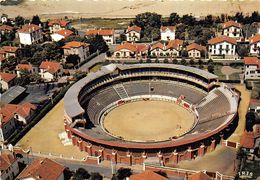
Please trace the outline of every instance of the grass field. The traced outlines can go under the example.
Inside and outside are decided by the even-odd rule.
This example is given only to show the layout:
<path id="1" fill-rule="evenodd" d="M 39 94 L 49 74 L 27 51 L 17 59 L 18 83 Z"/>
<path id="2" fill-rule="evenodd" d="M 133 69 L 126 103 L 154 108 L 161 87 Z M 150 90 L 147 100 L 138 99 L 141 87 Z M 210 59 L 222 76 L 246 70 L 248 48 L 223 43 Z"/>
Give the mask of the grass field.
<path id="1" fill-rule="evenodd" d="M 72 24 L 74 28 L 75 28 L 82 31 L 92 28 L 97 28 L 97 29 L 101 28 L 116 29 L 123 29 L 127 28 L 127 27 L 132 19 L 128 18 L 111 19 L 99 18 L 91 18 L 89 19 L 85 19 L 73 20 Z"/>
<path id="2" fill-rule="evenodd" d="M 106 117 L 104 121 L 104 126 L 112 135 L 120 136 L 125 139 L 130 140 L 149 141 L 153 140 L 157 141 L 164 140 L 169 140 L 169 138 L 174 136 L 178 136 L 184 133 L 191 128 L 194 120 L 193 114 L 182 107 L 176 104 L 168 102 L 158 101 L 139 101 L 122 105 L 112 110 Z"/>

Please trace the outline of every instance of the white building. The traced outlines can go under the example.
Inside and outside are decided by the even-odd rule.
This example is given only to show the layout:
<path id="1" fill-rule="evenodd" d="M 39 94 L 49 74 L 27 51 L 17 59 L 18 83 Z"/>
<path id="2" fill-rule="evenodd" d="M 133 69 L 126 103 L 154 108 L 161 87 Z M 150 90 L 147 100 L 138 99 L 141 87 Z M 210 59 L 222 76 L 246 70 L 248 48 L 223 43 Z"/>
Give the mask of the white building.
<path id="1" fill-rule="evenodd" d="M 50 32 L 50 33 L 54 33 L 58 31 L 66 29 L 70 29 L 71 27 L 71 23 L 70 21 L 55 19 L 57 20 L 53 20 L 48 23 L 49 28 Z"/>
<path id="2" fill-rule="evenodd" d="M 251 79 L 252 80 L 260 80 L 260 59 L 259 59 L 256 57 L 245 57 L 244 60 L 244 74 L 245 80 Z"/>
<path id="3" fill-rule="evenodd" d="M 52 41 L 58 42 L 59 41 L 65 38 L 74 34 L 74 32 L 66 29 L 61 29 L 63 30 L 60 30 L 52 34 L 51 35 Z"/>
<path id="4" fill-rule="evenodd" d="M 135 26 L 128 26 L 127 30 L 125 34 L 126 36 L 126 40 L 129 42 L 133 42 L 140 41 L 141 35 L 141 27 Z"/>
<path id="5" fill-rule="evenodd" d="M 33 64 L 18 64 L 16 67 L 16 71 L 17 77 L 21 77 L 21 73 L 22 71 L 26 71 L 31 74 L 36 73 L 38 73 L 38 69 L 37 67 L 32 65 Z"/>
<path id="6" fill-rule="evenodd" d="M 78 55 L 80 59 L 80 62 L 84 61 L 89 55 L 90 54 L 89 49 L 90 44 L 82 42 L 74 41 L 70 42 L 69 42 L 65 44 L 66 45 L 62 47 L 64 51 L 64 56 L 65 60 L 69 55 Z"/>
<path id="7" fill-rule="evenodd" d="M 11 86 L 15 85 L 15 81 L 16 75 L 14 74 L 2 72 L 0 72 L 0 88 L 4 90 L 6 90 L 10 88 Z"/>
<path id="8" fill-rule="evenodd" d="M 239 40 L 243 37 L 242 32 L 242 28 L 241 24 L 234 21 L 227 21 L 229 22 L 225 22 L 223 25 L 223 30 L 222 35 L 227 36 L 233 38 L 237 39 L 235 40 Z"/>
<path id="9" fill-rule="evenodd" d="M 62 75 L 63 71 L 62 65 L 58 62 L 54 61 L 43 61 L 39 67 L 39 71 L 40 71 L 39 73 L 42 79 L 43 79 L 48 82 L 51 81 L 57 80 L 59 76 L 60 77 Z"/>
<path id="10" fill-rule="evenodd" d="M 1 15 L 1 22 L 4 23 L 8 21 L 8 16 L 6 15 Z"/>
<path id="11" fill-rule="evenodd" d="M 256 35 L 252 37 L 249 39 L 250 49 L 250 54 L 252 55 L 259 56 L 260 54 L 260 34 L 256 34 Z"/>
<path id="12" fill-rule="evenodd" d="M 170 43 L 172 42 L 170 40 L 166 46 L 166 43 L 156 42 L 156 43 L 152 45 L 150 52 L 151 52 L 151 56 L 154 57 L 175 57 L 179 56 L 178 44 L 174 43 Z"/>
<path id="13" fill-rule="evenodd" d="M 117 46 L 116 47 L 112 56 L 112 57 L 119 58 L 138 58 L 140 57 L 145 58 L 148 54 L 148 46 L 145 44 L 143 44 L 131 43 L 126 42 L 122 44 Z"/>
<path id="14" fill-rule="evenodd" d="M 175 39 L 175 35 L 176 27 L 174 26 L 161 26 L 160 30 L 161 36 L 161 40 L 166 41 L 173 40 Z"/>
<path id="15" fill-rule="evenodd" d="M 15 178 L 19 173 L 19 169 L 18 162 L 14 154 L 8 150 L 0 150 L 2 151 L 0 155 L 0 164 L 1 162 L 0 169 L 0 179 L 5 180 L 10 180 L 15 179 Z"/>
<path id="16" fill-rule="evenodd" d="M 187 53 L 188 51 L 188 56 L 191 58 L 200 58 L 202 57 L 202 53 L 204 53 L 204 57 L 206 53 L 206 47 L 204 46 L 202 46 L 196 43 L 193 43 L 189 45 L 186 47 Z"/>
<path id="17" fill-rule="evenodd" d="M 25 45 L 30 45 L 42 42 L 43 40 L 42 30 L 41 27 L 33 24 L 27 24 L 23 26 L 22 27 L 22 28 L 18 30 L 19 40 L 20 38 L 20 44 Z"/>
<path id="18" fill-rule="evenodd" d="M 235 59 L 237 58 L 236 51 L 236 46 L 237 44 L 236 39 L 226 36 L 221 36 L 209 40 L 208 43 L 208 50 L 209 58 L 215 59 Z"/>
<path id="19" fill-rule="evenodd" d="M 114 30 L 89 30 L 84 34 L 87 36 L 91 36 L 98 35 L 102 36 L 105 42 L 110 45 L 113 44 L 114 44 L 114 39 L 115 41 L 114 34 Z"/>

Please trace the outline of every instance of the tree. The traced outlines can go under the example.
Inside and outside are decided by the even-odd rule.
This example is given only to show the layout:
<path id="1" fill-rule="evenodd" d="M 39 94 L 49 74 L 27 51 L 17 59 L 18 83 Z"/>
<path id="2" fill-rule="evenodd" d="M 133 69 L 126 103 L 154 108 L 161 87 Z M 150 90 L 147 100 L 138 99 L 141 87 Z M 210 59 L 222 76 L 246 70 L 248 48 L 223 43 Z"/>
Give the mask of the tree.
<path id="1" fill-rule="evenodd" d="M 80 169 L 77 169 L 73 176 L 73 180 L 80 180 L 89 179 L 90 177 L 90 173 L 89 175 L 88 171 L 83 168 L 78 168 Z"/>
<path id="2" fill-rule="evenodd" d="M 191 15 L 185 14 L 187 15 L 183 15 L 180 19 L 180 22 L 187 25 L 192 26 L 194 25 L 196 21 L 194 17 Z"/>
<path id="3" fill-rule="evenodd" d="M 255 113 L 256 112 L 249 111 L 246 115 L 246 131 L 249 131 L 247 132 L 253 131 L 253 127 L 255 123 L 256 118 Z"/>
<path id="4" fill-rule="evenodd" d="M 16 26 L 21 26 L 25 24 L 25 20 L 22 16 L 19 16 L 15 17 L 15 22 Z"/>
<path id="5" fill-rule="evenodd" d="M 208 66 L 208 72 L 213 73 L 214 73 L 214 64 L 213 63 L 209 63 Z"/>
<path id="6" fill-rule="evenodd" d="M 102 177 L 99 173 L 95 172 L 93 173 L 91 173 L 91 175 L 90 180 L 103 180 L 103 175 Z"/>
<path id="7" fill-rule="evenodd" d="M 244 57 L 248 55 L 249 51 L 246 45 L 244 44 L 239 44 L 237 47 L 237 52 L 240 57 Z"/>
<path id="8" fill-rule="evenodd" d="M 171 13 L 168 21 L 169 25 L 175 25 L 179 23 L 180 21 L 180 16 L 176 13 Z"/>
<path id="9" fill-rule="evenodd" d="M 188 62 L 184 59 L 182 59 L 180 63 L 182 65 L 186 65 L 187 63 Z"/>
<path id="10" fill-rule="evenodd" d="M 188 53 L 187 50 L 182 50 L 181 52 L 181 56 L 184 57 L 188 57 Z"/>
<path id="11" fill-rule="evenodd" d="M 31 21 L 31 24 L 40 25 L 42 25 L 42 23 L 38 15 L 37 15 L 33 16 L 33 17 Z"/>
<path id="12" fill-rule="evenodd" d="M 193 59 L 192 58 L 189 62 L 192 67 L 195 63 Z"/>
<path id="13" fill-rule="evenodd" d="M 126 178 L 131 176 L 132 174 L 132 170 L 129 168 L 122 168 L 122 167 L 118 169 L 116 173 L 116 175 L 115 175 L 118 180 L 124 180 Z"/>

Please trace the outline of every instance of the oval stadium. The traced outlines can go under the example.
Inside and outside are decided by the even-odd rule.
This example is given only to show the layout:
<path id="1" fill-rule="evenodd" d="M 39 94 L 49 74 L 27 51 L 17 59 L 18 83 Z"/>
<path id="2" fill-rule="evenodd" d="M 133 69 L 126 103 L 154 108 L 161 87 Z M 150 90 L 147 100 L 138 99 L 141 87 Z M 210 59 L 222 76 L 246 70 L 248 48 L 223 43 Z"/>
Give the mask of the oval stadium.
<path id="1" fill-rule="evenodd" d="M 65 129 L 74 146 L 78 146 L 81 151 L 85 151 L 88 155 L 97 157 L 101 160 L 108 160 L 115 163 L 140 164 L 146 161 L 155 160 L 161 163 L 177 163 L 180 161 L 193 159 L 206 153 L 213 151 L 218 143 L 231 134 L 236 125 L 239 100 L 239 93 L 229 85 L 219 82 L 217 76 L 206 71 L 191 67 L 171 64 L 145 63 L 147 64 L 122 65 L 124 64 L 111 64 L 103 67 L 98 71 L 94 73 L 89 73 L 88 76 L 73 84 L 64 96 L 65 108 L 64 121 Z"/>

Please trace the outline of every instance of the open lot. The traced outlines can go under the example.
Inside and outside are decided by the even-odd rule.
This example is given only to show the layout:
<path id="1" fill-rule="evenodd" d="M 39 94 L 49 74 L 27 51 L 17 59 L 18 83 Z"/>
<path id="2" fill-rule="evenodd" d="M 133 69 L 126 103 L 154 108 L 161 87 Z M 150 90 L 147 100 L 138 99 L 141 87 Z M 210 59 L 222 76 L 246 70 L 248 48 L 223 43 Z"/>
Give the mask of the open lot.
<path id="1" fill-rule="evenodd" d="M 33 153 L 40 152 L 46 154 L 51 153 L 55 155 L 59 155 L 62 154 L 63 156 L 70 157 L 74 157 L 80 159 L 84 157 L 86 157 L 86 153 L 80 152 L 77 147 L 71 146 L 64 146 L 61 142 L 58 136 L 59 133 L 64 132 L 64 126 L 63 122 L 64 110 L 63 108 L 64 104 L 62 99 L 42 120 L 23 137 L 15 146 L 19 146 L 25 150 L 32 148 Z"/>

